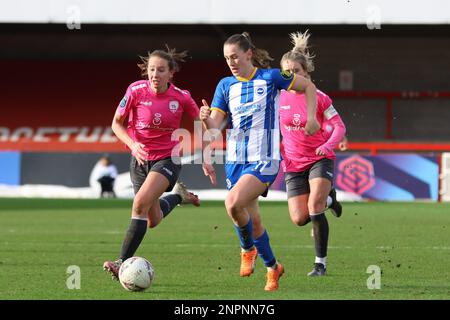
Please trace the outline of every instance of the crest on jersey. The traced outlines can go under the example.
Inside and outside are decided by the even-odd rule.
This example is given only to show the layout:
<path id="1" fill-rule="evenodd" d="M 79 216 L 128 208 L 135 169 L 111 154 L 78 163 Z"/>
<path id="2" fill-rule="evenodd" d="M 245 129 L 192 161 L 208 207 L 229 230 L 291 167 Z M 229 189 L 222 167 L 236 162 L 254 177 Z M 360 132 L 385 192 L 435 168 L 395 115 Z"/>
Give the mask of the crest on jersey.
<path id="1" fill-rule="evenodd" d="M 179 102 L 177 101 L 170 101 L 169 104 L 169 109 L 172 113 L 176 113 L 177 109 L 178 111 L 179 106 Z"/>
<path id="2" fill-rule="evenodd" d="M 289 70 L 283 70 L 281 71 L 280 72 L 281 76 L 285 79 L 288 80 L 292 79 L 293 75 L 293 73 Z"/>

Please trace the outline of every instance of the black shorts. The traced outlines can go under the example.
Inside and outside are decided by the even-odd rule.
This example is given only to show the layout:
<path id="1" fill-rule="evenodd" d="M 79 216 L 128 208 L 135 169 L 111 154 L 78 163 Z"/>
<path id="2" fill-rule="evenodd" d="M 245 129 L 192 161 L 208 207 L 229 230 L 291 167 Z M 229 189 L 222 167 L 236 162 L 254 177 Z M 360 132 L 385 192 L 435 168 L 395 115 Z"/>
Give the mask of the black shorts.
<path id="1" fill-rule="evenodd" d="M 139 165 L 135 157 L 132 155 L 130 165 L 130 172 L 131 180 L 135 195 L 137 193 L 145 181 L 147 177 L 150 172 L 157 172 L 161 174 L 167 178 L 169 182 L 169 186 L 165 192 L 170 192 L 173 188 L 177 181 L 181 170 L 181 165 L 172 162 L 171 158 L 167 158 L 158 160 L 150 161 L 146 161 L 143 165 Z"/>
<path id="2" fill-rule="evenodd" d="M 288 199 L 295 196 L 311 193 L 310 192 L 309 180 L 316 178 L 325 178 L 329 180 L 333 183 L 334 161 L 328 158 L 324 158 L 314 163 L 312 167 L 304 171 L 300 172 L 285 172 L 285 179 Z"/>

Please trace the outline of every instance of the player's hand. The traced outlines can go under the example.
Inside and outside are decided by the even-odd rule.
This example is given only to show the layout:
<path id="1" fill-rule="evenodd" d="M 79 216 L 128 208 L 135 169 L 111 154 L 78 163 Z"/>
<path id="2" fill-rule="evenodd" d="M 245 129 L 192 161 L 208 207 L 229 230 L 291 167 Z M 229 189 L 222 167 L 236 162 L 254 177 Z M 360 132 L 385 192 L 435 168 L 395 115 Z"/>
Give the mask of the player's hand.
<path id="1" fill-rule="evenodd" d="M 132 154 L 136 159 L 139 164 L 140 165 L 144 165 L 147 158 L 148 154 L 144 149 L 144 145 L 141 143 L 135 141 L 132 146 L 131 148 L 131 152 Z"/>
<path id="2" fill-rule="evenodd" d="M 340 151 L 346 151 L 348 148 L 348 141 L 349 140 L 345 139 L 343 140 L 339 143 L 338 147 Z"/>
<path id="3" fill-rule="evenodd" d="M 316 118 L 312 119 L 308 119 L 305 126 L 304 130 L 305 134 L 310 135 L 312 135 L 316 133 L 320 128 L 320 126 Z"/>
<path id="4" fill-rule="evenodd" d="M 202 99 L 202 102 L 203 104 L 200 109 L 200 116 L 199 116 L 202 121 L 206 121 L 210 116 L 211 112 L 210 108 L 206 100 Z"/>
<path id="5" fill-rule="evenodd" d="M 323 146 L 320 146 L 316 149 L 315 154 L 321 156 L 325 156 L 332 151 L 330 150 L 326 146 L 322 145 Z"/>
<path id="6" fill-rule="evenodd" d="M 216 175 L 214 167 L 211 164 L 203 163 L 202 167 L 205 175 L 209 177 L 212 185 L 215 186 L 216 186 Z"/>

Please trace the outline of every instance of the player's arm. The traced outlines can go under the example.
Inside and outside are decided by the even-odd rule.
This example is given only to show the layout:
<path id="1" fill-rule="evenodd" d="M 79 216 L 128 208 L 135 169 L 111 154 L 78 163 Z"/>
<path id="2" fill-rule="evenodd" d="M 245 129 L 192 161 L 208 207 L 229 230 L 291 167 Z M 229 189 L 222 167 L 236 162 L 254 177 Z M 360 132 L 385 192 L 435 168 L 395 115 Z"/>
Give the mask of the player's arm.
<path id="1" fill-rule="evenodd" d="M 305 132 L 310 135 L 315 133 L 321 128 L 317 120 L 316 111 L 316 106 L 317 102 L 316 93 L 317 89 L 312 81 L 302 76 L 296 75 L 293 80 L 293 81 L 289 90 L 293 90 L 301 93 L 305 93 L 306 102 L 307 108 L 307 122 L 305 126 Z"/>
<path id="2" fill-rule="evenodd" d="M 203 98 L 202 102 L 202 106 L 200 110 L 200 118 L 203 123 L 203 128 L 209 138 L 207 141 L 203 140 L 203 168 L 204 174 L 210 178 L 212 184 L 216 186 L 216 174 L 212 165 L 211 156 L 212 149 L 211 151 L 210 144 L 216 139 L 216 135 L 221 136 L 220 133 L 222 128 L 225 121 L 225 113 L 220 110 L 215 108 L 211 109 L 206 101 Z"/>
<path id="3" fill-rule="evenodd" d="M 316 149 L 316 154 L 325 156 L 332 152 L 332 151 L 342 140 L 344 136 L 345 138 L 346 129 L 345 125 L 341 118 L 337 113 L 331 104 L 330 108 L 325 111 L 326 112 L 332 109 L 336 114 L 329 119 L 333 128 L 332 134 L 326 142 L 326 143 L 322 145 Z"/>
<path id="4" fill-rule="evenodd" d="M 207 130 L 208 129 L 221 129 L 222 125 L 223 121 L 224 123 L 226 113 L 217 108 L 210 108 L 206 100 L 202 100 L 203 105 L 200 109 L 200 118 L 203 122 Z"/>
<path id="5" fill-rule="evenodd" d="M 134 156 L 140 165 L 143 165 L 146 158 L 148 154 L 144 149 L 144 145 L 140 143 L 133 140 L 128 134 L 124 123 L 127 116 L 126 114 L 122 114 L 117 110 L 113 118 L 111 127 L 114 133 L 118 138 L 121 141 L 128 146 Z"/>

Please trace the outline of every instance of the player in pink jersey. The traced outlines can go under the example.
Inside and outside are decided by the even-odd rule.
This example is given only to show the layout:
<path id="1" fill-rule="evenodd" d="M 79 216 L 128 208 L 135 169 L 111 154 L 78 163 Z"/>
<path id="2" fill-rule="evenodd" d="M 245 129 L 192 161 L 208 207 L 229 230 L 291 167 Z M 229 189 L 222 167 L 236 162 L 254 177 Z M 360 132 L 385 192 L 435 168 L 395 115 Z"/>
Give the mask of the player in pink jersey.
<path id="1" fill-rule="evenodd" d="M 312 221 L 315 244 L 316 257 L 313 270 L 307 275 L 312 276 L 326 275 L 326 262 L 329 227 L 324 212 L 328 206 L 334 215 L 338 217 L 342 214 L 342 207 L 336 198 L 336 192 L 332 187 L 335 155 L 333 150 L 344 137 L 346 129 L 330 98 L 323 92 L 317 89 L 317 119 L 322 129 L 312 135 L 308 135 L 304 129 L 307 119 L 305 99 L 304 95 L 289 91 L 282 91 L 280 98 L 280 127 L 282 135 L 282 151 L 283 159 L 282 166 L 285 176 L 290 217 L 294 224 L 302 226 Z M 309 35 L 306 31 L 305 34 L 297 33 L 290 34 L 295 48 L 283 55 L 281 62 L 281 68 L 309 78 L 309 73 L 314 70 L 313 57 L 307 49 Z"/>
<path id="2" fill-rule="evenodd" d="M 172 151 L 179 141 L 172 141 L 171 136 L 174 131 L 180 128 L 183 113 L 195 120 L 199 119 L 199 108 L 187 91 L 177 88 L 171 82 L 175 72 L 179 70 L 178 63 L 186 56 L 186 52 L 178 53 L 168 48 L 167 51 L 155 50 L 143 59 L 143 63 L 139 64 L 144 76 L 148 76 L 148 80 L 143 80 L 132 83 L 128 88 L 115 113 L 112 124 L 112 128 L 117 137 L 131 150 L 132 156 L 130 166 L 130 173 L 135 195 L 132 208 L 131 222 L 123 242 L 119 260 L 113 261 L 106 261 L 103 266 L 117 281 L 118 271 L 122 262 L 133 256 L 140 244 L 148 228 L 155 228 L 179 203 L 189 203 L 199 207 L 200 203 L 197 196 L 187 191 L 185 186 L 177 181 L 181 168 L 180 162 L 176 155 L 172 158 Z M 205 164 L 203 169 L 210 173 L 211 179 L 215 178 L 214 169 Z M 164 192 L 173 191 L 171 194 L 161 197 Z M 124 122 L 128 118 L 127 126 Z"/>

